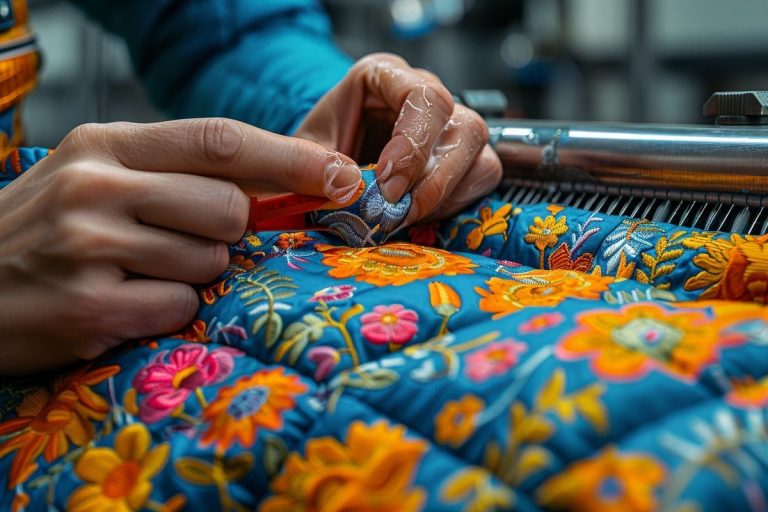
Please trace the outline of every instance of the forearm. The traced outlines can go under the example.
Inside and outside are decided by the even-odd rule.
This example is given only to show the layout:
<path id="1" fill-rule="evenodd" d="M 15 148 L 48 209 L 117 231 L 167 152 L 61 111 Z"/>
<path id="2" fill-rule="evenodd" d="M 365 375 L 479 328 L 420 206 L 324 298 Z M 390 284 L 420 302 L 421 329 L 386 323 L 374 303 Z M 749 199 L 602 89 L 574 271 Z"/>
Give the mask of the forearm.
<path id="1" fill-rule="evenodd" d="M 239 119 L 279 133 L 291 133 L 317 100 L 343 77 L 352 62 L 332 44 L 328 19 L 315 0 L 235 0 L 227 3 L 210 0 L 72 0 L 108 29 L 126 39 L 136 70 L 156 103 L 174 117 L 224 116 Z"/>

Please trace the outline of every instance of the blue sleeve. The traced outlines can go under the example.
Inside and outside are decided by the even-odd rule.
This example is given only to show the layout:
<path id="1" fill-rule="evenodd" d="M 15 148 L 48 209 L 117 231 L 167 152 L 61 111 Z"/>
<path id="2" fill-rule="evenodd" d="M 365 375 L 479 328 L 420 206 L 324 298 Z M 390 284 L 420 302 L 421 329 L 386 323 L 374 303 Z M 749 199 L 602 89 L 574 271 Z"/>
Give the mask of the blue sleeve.
<path id="1" fill-rule="evenodd" d="M 110 31 L 124 38 L 127 42 L 135 68 L 153 100 L 170 115 L 177 118 L 219 116 L 235 118 L 278 133 L 292 133 L 315 102 L 342 78 L 351 64 L 350 59 L 333 45 L 329 21 L 318 0 L 72 0 L 76 4 Z"/>

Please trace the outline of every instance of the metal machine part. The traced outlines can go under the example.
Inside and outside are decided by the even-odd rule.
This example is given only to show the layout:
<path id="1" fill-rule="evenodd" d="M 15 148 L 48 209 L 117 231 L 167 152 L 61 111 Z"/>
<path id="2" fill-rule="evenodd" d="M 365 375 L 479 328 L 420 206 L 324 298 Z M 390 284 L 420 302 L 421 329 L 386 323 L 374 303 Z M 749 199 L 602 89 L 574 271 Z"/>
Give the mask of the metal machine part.
<path id="1" fill-rule="evenodd" d="M 506 119 L 492 119 L 488 121 L 492 145 L 503 161 L 508 200 L 522 204 L 549 201 L 596 211 L 649 219 L 690 227 L 746 233 L 764 233 L 768 228 L 768 92 L 717 93 L 705 104 L 705 114 L 717 116 L 718 125 L 711 127 L 678 125 L 565 123 Z"/>

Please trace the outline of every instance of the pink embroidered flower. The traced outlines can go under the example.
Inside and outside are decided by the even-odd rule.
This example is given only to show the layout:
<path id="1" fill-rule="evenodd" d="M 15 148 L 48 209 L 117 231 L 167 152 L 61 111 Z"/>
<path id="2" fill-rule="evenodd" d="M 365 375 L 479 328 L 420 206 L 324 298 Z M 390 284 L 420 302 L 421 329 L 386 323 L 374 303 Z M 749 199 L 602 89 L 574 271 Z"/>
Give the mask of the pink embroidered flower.
<path id="1" fill-rule="evenodd" d="M 133 385 L 139 393 L 147 394 L 139 408 L 139 415 L 141 420 L 148 423 L 156 422 L 170 415 L 174 410 L 185 402 L 188 396 L 200 387 L 221 381 L 231 373 L 234 366 L 233 355 L 240 352 L 229 348 L 217 349 L 209 352 L 207 347 L 199 344 L 187 344 L 179 347 L 171 352 L 164 351 L 158 354 L 149 365 L 140 370 L 134 379 Z"/>
<path id="2" fill-rule="evenodd" d="M 485 347 L 470 354 L 466 359 L 467 376 L 472 380 L 478 382 L 482 382 L 493 376 L 503 374 L 517 364 L 519 354 L 525 351 L 527 347 L 524 344 L 508 339 L 489 344 Z"/>
<path id="3" fill-rule="evenodd" d="M 554 312 L 552 313 L 545 313 L 533 317 L 519 326 L 518 331 L 522 334 L 538 333 L 557 326 L 565 320 L 565 317 L 560 313 Z"/>
<path id="4" fill-rule="evenodd" d="M 418 315 L 415 311 L 407 309 L 397 303 L 389 306 L 375 306 L 373 312 L 365 314 L 361 318 L 362 325 L 361 332 L 368 341 L 375 344 L 386 344 L 391 343 L 399 345 L 405 344 L 413 338 L 418 330 Z"/>
<path id="5" fill-rule="evenodd" d="M 312 348 L 308 352 L 308 359 L 316 365 L 316 369 L 314 373 L 314 378 L 317 382 L 321 382 L 329 375 L 340 359 L 338 351 L 332 347 L 326 346 L 320 346 Z"/>
<path id="6" fill-rule="evenodd" d="M 337 286 L 332 286 L 324 288 L 315 292 L 309 300 L 311 302 L 320 302 L 320 301 L 328 303 L 346 300 L 353 297 L 356 287 L 349 285 L 339 285 Z"/>

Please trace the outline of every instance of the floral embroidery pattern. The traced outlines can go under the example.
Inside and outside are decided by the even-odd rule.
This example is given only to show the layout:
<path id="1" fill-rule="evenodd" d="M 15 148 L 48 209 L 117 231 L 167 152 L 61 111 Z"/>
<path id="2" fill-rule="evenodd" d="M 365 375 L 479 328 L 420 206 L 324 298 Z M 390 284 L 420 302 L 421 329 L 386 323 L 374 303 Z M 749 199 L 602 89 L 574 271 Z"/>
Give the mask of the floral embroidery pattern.
<path id="1" fill-rule="evenodd" d="M 650 512 L 657 509 L 656 491 L 663 483 L 666 473 L 664 467 L 651 457 L 641 454 L 622 454 L 613 448 L 608 448 L 595 458 L 575 463 L 570 466 L 562 473 L 546 481 L 537 493 L 539 503 L 544 506 L 565 510 L 598 510 L 612 512 L 631 510 L 642 512 Z"/>
<path id="2" fill-rule="evenodd" d="M 760 237 L 734 235 L 729 240 L 721 239 L 713 240 L 705 245 L 706 252 L 695 256 L 693 260 L 694 264 L 704 270 L 686 281 L 685 290 L 703 290 L 699 298 L 703 300 L 715 299 L 757 302 L 763 304 L 768 303 L 768 243 L 768 234 Z"/>
<path id="3" fill-rule="evenodd" d="M 315 292 L 309 300 L 311 302 L 323 302 L 327 303 L 338 302 L 350 299 L 354 296 L 354 292 L 356 291 L 356 287 L 349 285 L 340 285 L 338 286 L 333 286 L 324 288 Z"/>
<path id="4" fill-rule="evenodd" d="M 559 304 L 567 298 L 594 299 L 599 298 L 601 292 L 608 290 L 608 285 L 613 282 L 613 278 L 589 275 L 573 271 L 533 271 L 510 274 L 513 279 L 492 278 L 486 282 L 488 290 L 476 286 L 475 290 L 482 298 L 479 304 L 480 309 L 487 312 L 494 313 L 493 318 L 498 319 L 506 315 L 520 310 L 527 306 L 553 307 Z"/>
<path id="5" fill-rule="evenodd" d="M 190 394 L 207 385 L 222 381 L 230 374 L 234 366 L 233 354 L 240 352 L 230 349 L 219 349 L 209 352 L 205 346 L 195 345 L 183 345 L 171 352 L 163 351 L 156 356 L 151 364 L 141 370 L 136 376 L 133 383 L 139 393 L 143 393 L 147 395 L 140 405 L 140 418 L 146 422 L 153 423 L 170 415 L 174 410 L 183 405 Z"/>
<path id="6" fill-rule="evenodd" d="M 482 207 L 479 215 L 480 219 L 476 221 L 470 219 L 479 225 L 468 234 L 466 240 L 467 247 L 471 250 L 478 249 L 486 237 L 496 235 L 501 235 L 503 241 L 507 241 L 507 236 L 508 222 L 512 212 L 512 205 L 506 204 L 494 212 L 490 207 Z"/>
<path id="7" fill-rule="evenodd" d="M 222 388 L 215 399 L 202 413 L 203 421 L 209 425 L 201 438 L 201 444 L 206 445 L 213 444 L 220 453 L 226 450 L 237 440 L 242 447 L 249 447 L 253 445 L 260 429 L 273 430 L 281 428 L 283 423 L 283 413 L 294 408 L 296 404 L 295 396 L 305 392 L 307 388 L 296 375 L 286 375 L 282 367 L 273 370 L 263 369 L 250 376 L 243 376 L 233 386 Z"/>
<path id="8" fill-rule="evenodd" d="M 231 247 L 230 265 L 217 281 L 203 289 L 199 314 L 189 326 L 170 336 L 126 343 L 68 376 L 0 377 L 0 473 L 3 477 L 0 510 L 179 510 L 186 507 L 236 511 L 330 509 L 385 510 L 480 510 L 503 508 L 702 511 L 765 508 L 764 449 L 768 441 L 768 316 L 764 309 L 762 237 L 700 232 L 540 203 L 516 209 L 491 196 L 457 218 L 432 226 L 399 231 L 391 217 L 393 210 L 368 194 L 365 205 L 356 203 L 346 212 L 365 224 L 359 238 L 365 245 L 384 240 L 417 239 L 440 250 L 404 242 L 361 249 L 341 247 L 329 232 L 250 233 Z"/>
<path id="9" fill-rule="evenodd" d="M 304 450 L 305 454 L 291 453 L 286 460 L 283 472 L 272 480 L 271 489 L 274 495 L 263 502 L 260 511 L 265 512 L 280 512 L 288 510 L 396 510 L 408 512 L 421 510 L 427 496 L 423 489 L 410 486 L 422 457 L 427 450 L 427 443 L 421 440 L 405 438 L 405 428 L 398 426 L 391 426 L 382 421 L 369 425 L 356 421 L 349 427 L 346 443 L 331 437 L 311 438 Z"/>
<path id="10" fill-rule="evenodd" d="M 439 443 L 449 445 L 456 448 L 462 445 L 475 431 L 476 417 L 485 407 L 483 400 L 474 395 L 466 395 L 457 401 L 448 401 L 435 418 L 435 440 Z"/>
<path id="11" fill-rule="evenodd" d="M 565 337 L 558 347 L 558 355 L 567 359 L 586 357 L 590 359 L 593 370 L 604 379 L 636 379 L 645 375 L 653 369 L 660 369 L 682 378 L 691 379 L 698 377 L 705 367 L 717 361 L 720 347 L 727 341 L 721 341 L 717 326 L 701 311 L 669 311 L 655 304 L 640 303 L 627 306 L 618 311 L 607 310 L 583 313 L 576 320 L 581 328 Z"/>
<path id="12" fill-rule="evenodd" d="M 42 454 L 46 462 L 52 462 L 68 452 L 71 444 L 78 447 L 84 446 L 95 437 L 95 429 L 92 421 L 102 421 L 109 410 L 109 406 L 105 399 L 91 390 L 91 386 L 98 384 L 118 373 L 120 368 L 114 365 L 91 370 L 86 368 L 56 382 L 52 391 L 42 388 L 37 388 L 26 396 L 17 409 L 18 417 L 0 423 L 0 436 L 6 439 L 0 445 L 0 458 L 16 451 L 10 471 L 8 485 L 9 489 L 22 482 L 26 481 L 37 468 L 36 459 Z"/>
<path id="13" fill-rule="evenodd" d="M 361 318 L 362 325 L 361 330 L 362 335 L 370 342 L 376 344 L 389 344 L 402 345 L 410 341 L 418 331 L 418 323 L 419 318 L 417 313 L 398 304 L 394 304 L 390 306 L 375 306 L 373 312 L 365 314 Z"/>
<path id="14" fill-rule="evenodd" d="M 392 285 L 397 286 L 440 275 L 472 274 L 476 265 L 468 258 L 438 249 L 425 247 L 404 243 L 393 243 L 377 247 L 357 249 L 324 245 L 318 245 L 316 249 L 324 255 L 323 264 L 334 268 L 328 272 L 332 277 L 339 278 L 356 277 L 358 281 L 362 281 L 379 286 Z"/>
<path id="15" fill-rule="evenodd" d="M 125 427 L 117 434 L 114 449 L 101 447 L 87 449 L 75 466 L 75 474 L 86 483 L 71 494 L 68 503 L 68 511 L 77 512 L 127 510 L 138 510 L 147 505 L 153 487 L 150 480 L 164 468 L 171 448 L 164 442 L 151 448 L 151 438 L 146 426 L 139 424 L 133 424 Z"/>
<path id="16" fill-rule="evenodd" d="M 507 339 L 489 344 L 483 348 L 472 353 L 467 357 L 466 372 L 468 377 L 472 380 L 478 382 L 482 382 L 491 377 L 504 374 L 518 362 L 518 355 L 526 350 L 526 345 Z"/>
<path id="17" fill-rule="evenodd" d="M 565 234 L 568 230 L 565 215 L 556 220 L 554 216 L 548 216 L 543 220 L 539 217 L 535 217 L 533 224 L 529 226 L 529 233 L 524 236 L 524 241 L 535 246 L 540 252 L 540 259 L 539 268 L 544 268 L 544 253 L 545 249 L 555 246 L 560 235 Z"/>

